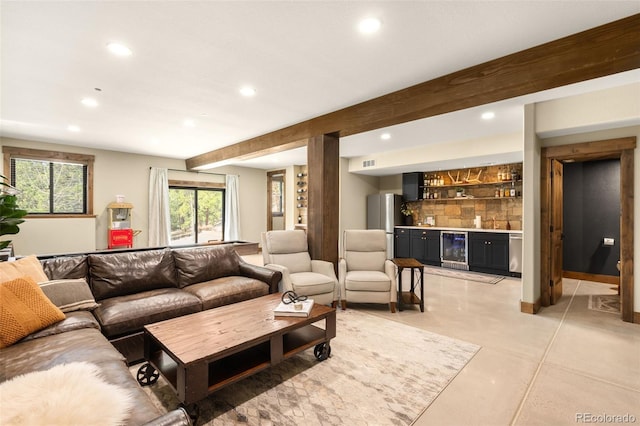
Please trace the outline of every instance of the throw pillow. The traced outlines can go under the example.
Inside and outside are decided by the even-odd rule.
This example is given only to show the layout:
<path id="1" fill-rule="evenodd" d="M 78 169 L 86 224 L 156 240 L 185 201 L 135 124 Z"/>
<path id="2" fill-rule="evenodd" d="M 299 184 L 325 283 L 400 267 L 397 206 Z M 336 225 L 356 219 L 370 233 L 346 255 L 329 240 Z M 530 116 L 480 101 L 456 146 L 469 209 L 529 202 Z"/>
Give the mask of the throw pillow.
<path id="1" fill-rule="evenodd" d="M 43 282 L 49 279 L 45 273 L 41 264 L 35 255 L 31 255 L 14 261 L 6 262 L 0 262 L 0 282 L 2 282 L 25 276 L 30 276 L 35 282 Z"/>
<path id="2" fill-rule="evenodd" d="M 99 306 L 96 302 L 85 279 L 64 279 L 47 281 L 39 284 L 45 295 L 64 313 L 80 310 L 92 310 Z"/>
<path id="3" fill-rule="evenodd" d="M 65 314 L 48 299 L 35 281 L 29 277 L 24 277 L 0 283 L 0 348 L 6 347 L 34 332 L 65 319 Z"/>

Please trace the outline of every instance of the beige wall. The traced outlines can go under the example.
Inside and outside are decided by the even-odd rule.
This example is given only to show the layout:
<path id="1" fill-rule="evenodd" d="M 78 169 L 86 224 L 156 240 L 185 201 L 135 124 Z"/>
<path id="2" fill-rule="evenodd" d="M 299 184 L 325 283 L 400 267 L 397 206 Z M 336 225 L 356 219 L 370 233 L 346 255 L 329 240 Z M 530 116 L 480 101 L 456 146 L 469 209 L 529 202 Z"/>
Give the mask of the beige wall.
<path id="1" fill-rule="evenodd" d="M 132 227 L 143 231 L 134 240 L 134 247 L 148 247 L 148 183 L 150 166 L 174 169 L 185 169 L 184 160 L 172 159 L 79 147 L 5 138 L 0 138 L 1 145 L 94 155 L 94 210 L 95 218 L 68 219 L 57 218 L 28 219 L 21 227 L 20 233 L 12 237 L 17 255 L 63 253 L 89 251 L 107 248 L 107 235 L 108 219 L 106 207 L 119 194 L 125 195 L 127 201 L 134 205 L 132 213 Z M 266 229 L 266 191 L 266 173 L 262 170 L 233 167 L 226 167 L 208 172 L 236 174 L 240 176 L 241 234 L 242 240 L 259 241 L 260 232 Z M 182 175 L 194 180 L 198 179 L 198 175 L 187 173 Z M 224 176 L 215 178 L 223 182 Z M 210 176 L 202 175 L 204 179 L 209 180 Z"/>
<path id="2" fill-rule="evenodd" d="M 339 238 L 339 253 L 341 253 L 341 237 L 345 229 L 366 229 L 367 209 L 367 195 L 379 193 L 379 178 L 370 176 L 356 174 L 348 172 L 349 160 L 345 158 L 340 158 L 340 180 L 339 197 L 340 201 Z"/>

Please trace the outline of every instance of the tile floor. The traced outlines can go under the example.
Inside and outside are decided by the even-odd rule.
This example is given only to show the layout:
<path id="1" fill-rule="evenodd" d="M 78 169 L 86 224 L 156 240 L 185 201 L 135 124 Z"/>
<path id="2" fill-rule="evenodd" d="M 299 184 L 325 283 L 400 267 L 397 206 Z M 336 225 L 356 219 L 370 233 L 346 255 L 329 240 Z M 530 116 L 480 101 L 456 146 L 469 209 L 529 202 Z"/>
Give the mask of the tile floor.
<path id="1" fill-rule="evenodd" d="M 640 423 L 640 325 L 621 322 L 620 315 L 588 309 L 589 294 L 615 294 L 609 285 L 568 279 L 564 279 L 564 295 L 559 304 L 543 309 L 536 316 L 519 312 L 521 280 L 508 278 L 494 285 L 430 275 L 426 275 L 425 312 L 421 313 L 417 306 L 393 314 L 381 305 L 364 305 L 349 307 L 440 334 L 481 345 L 481 350 L 416 421 L 415 425 L 567 425 L 587 423 Z M 260 263 L 262 258 L 254 257 L 248 261 Z M 626 416 L 617 419 L 612 416 Z"/>

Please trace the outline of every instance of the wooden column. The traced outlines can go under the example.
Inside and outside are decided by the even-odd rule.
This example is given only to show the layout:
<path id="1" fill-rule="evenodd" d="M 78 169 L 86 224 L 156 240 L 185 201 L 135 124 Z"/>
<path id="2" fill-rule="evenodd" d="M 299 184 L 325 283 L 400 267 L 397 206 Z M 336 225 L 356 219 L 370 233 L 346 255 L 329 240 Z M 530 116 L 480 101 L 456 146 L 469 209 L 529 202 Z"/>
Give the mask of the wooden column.
<path id="1" fill-rule="evenodd" d="M 331 261 L 336 267 L 338 260 L 339 216 L 339 138 L 337 134 L 328 134 L 312 137 L 308 140 L 307 151 L 308 175 L 308 218 L 307 231 L 310 255 L 312 259 Z"/>

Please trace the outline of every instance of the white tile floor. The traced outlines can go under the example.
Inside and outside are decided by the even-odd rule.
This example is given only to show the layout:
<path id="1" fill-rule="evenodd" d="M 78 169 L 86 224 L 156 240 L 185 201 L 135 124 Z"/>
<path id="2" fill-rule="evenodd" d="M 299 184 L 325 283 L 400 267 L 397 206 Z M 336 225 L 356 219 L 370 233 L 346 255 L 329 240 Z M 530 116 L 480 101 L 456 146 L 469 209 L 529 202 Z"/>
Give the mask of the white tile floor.
<path id="1" fill-rule="evenodd" d="M 522 314 L 520 310 L 521 281 L 508 278 L 494 285 L 427 275 L 425 290 L 425 312 L 421 313 L 417 306 L 392 315 L 385 306 L 368 305 L 354 306 L 349 309 L 361 309 L 382 317 L 480 345 L 481 350 L 418 419 L 414 425 L 569 425 L 585 423 L 588 415 L 596 416 L 589 420 L 617 420 L 609 416 L 629 416 L 630 423 L 640 424 L 640 325 L 621 322 L 620 315 L 588 309 L 589 294 L 615 294 L 609 285 L 564 279 L 564 295 L 559 304 L 544 309 L 536 315 Z M 256 256 L 248 261 L 261 262 Z"/>

